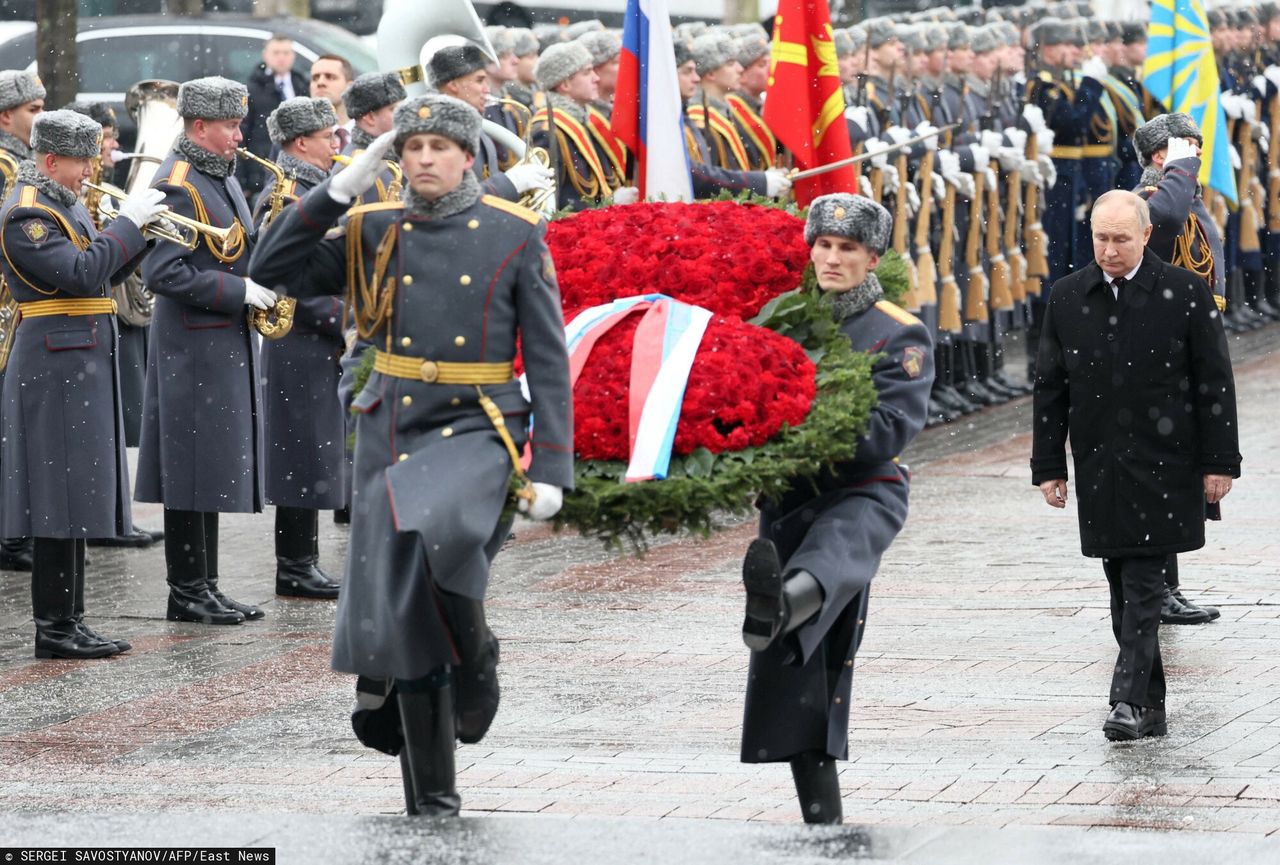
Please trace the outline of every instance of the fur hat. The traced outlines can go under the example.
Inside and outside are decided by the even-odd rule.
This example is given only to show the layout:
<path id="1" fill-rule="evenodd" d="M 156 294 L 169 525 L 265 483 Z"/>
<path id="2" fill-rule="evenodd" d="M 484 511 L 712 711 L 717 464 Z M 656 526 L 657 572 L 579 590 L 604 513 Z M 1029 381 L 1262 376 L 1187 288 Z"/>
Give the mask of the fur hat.
<path id="1" fill-rule="evenodd" d="M 605 30 L 603 22 L 598 19 L 590 19 L 570 24 L 566 29 L 565 33 L 569 40 L 576 40 L 585 33 L 601 31 Z"/>
<path id="2" fill-rule="evenodd" d="M 863 23 L 871 48 L 875 49 L 893 40 L 898 38 L 896 26 L 892 20 L 886 17 L 868 19 Z"/>
<path id="3" fill-rule="evenodd" d="M 1056 18 L 1049 17 L 1042 19 L 1030 29 L 1031 45 L 1040 47 L 1065 44 L 1071 41 L 1069 29 L 1064 22 Z"/>
<path id="4" fill-rule="evenodd" d="M 845 29 L 833 30 L 833 39 L 835 46 L 837 57 L 841 57 L 852 56 L 855 52 L 854 41 L 849 31 Z"/>
<path id="5" fill-rule="evenodd" d="M 945 26 L 936 23 L 922 24 L 922 32 L 925 45 L 924 51 L 931 52 L 946 48 L 949 41 L 949 34 Z"/>
<path id="6" fill-rule="evenodd" d="M 90 117 L 96 121 L 103 127 L 119 128 L 118 120 L 115 111 L 107 102 L 81 102 L 77 101 L 68 104 L 64 108 Z"/>
<path id="7" fill-rule="evenodd" d="M 738 48 L 737 59 L 744 69 L 770 53 L 771 45 L 769 38 L 758 25 L 754 25 L 757 29 L 738 36 Z M 836 31 L 837 37 L 843 31 Z"/>
<path id="8" fill-rule="evenodd" d="M 853 51 L 856 53 L 864 50 L 867 43 L 867 33 L 864 27 L 855 25 L 846 29 L 853 42 Z"/>
<path id="9" fill-rule="evenodd" d="M 337 116 L 329 100 L 324 98 L 294 97 L 283 102 L 267 117 L 268 134 L 273 144 L 282 145 L 299 137 L 338 125 Z"/>
<path id="10" fill-rule="evenodd" d="M 481 128 L 481 116 L 474 108 L 459 99 L 441 94 L 430 94 L 410 99 L 401 104 L 394 112 L 395 145 L 398 152 L 409 137 L 416 134 L 438 134 L 454 141 L 474 156 L 478 151 Z"/>
<path id="11" fill-rule="evenodd" d="M 1133 136 L 1133 143 L 1142 165 L 1148 165 L 1154 153 L 1167 147 L 1169 139 L 1173 137 L 1187 138 L 1203 144 L 1202 133 L 1191 116 L 1185 113 L 1160 114 L 1138 127 Z"/>
<path id="12" fill-rule="evenodd" d="M 674 26 L 673 31 L 676 41 L 683 40 L 691 43 L 693 40 L 707 32 L 708 28 L 707 22 L 699 21 L 686 21 Z"/>
<path id="13" fill-rule="evenodd" d="M 927 50 L 927 44 L 925 38 L 924 27 L 913 25 L 899 25 L 898 30 L 899 38 L 909 52 L 923 52 Z"/>
<path id="14" fill-rule="evenodd" d="M 1003 38 L 993 26 L 985 26 L 973 30 L 969 47 L 976 53 L 987 53 L 1003 46 L 1004 42 Z"/>
<path id="15" fill-rule="evenodd" d="M 544 51 L 552 45 L 566 41 L 565 28 L 556 23 L 541 23 L 533 25 L 532 32 L 539 43 L 539 51 Z"/>
<path id="16" fill-rule="evenodd" d="M 971 45 L 972 32 L 968 26 L 962 23 L 956 22 L 952 22 L 947 25 L 948 29 L 948 42 L 947 46 L 949 50 L 954 51 L 970 47 Z"/>
<path id="17" fill-rule="evenodd" d="M 243 84 L 218 76 L 212 76 L 184 82 L 180 85 L 177 102 L 178 114 L 185 119 L 223 120 L 244 118 L 248 111 L 248 90 Z"/>
<path id="18" fill-rule="evenodd" d="M 540 48 L 539 42 L 533 31 L 527 28 L 507 28 L 511 35 L 513 46 L 513 53 L 520 57 L 538 53 Z"/>
<path id="19" fill-rule="evenodd" d="M 46 90 L 37 75 L 33 72 L 18 70 L 5 70 L 0 72 L 0 111 L 9 110 L 32 101 L 46 98 Z"/>
<path id="20" fill-rule="evenodd" d="M 386 106 L 403 101 L 407 96 L 404 86 L 396 73 L 369 72 L 358 76 L 342 94 L 342 99 L 348 115 L 353 119 L 357 119 Z"/>
<path id="21" fill-rule="evenodd" d="M 735 60 L 737 56 L 737 45 L 735 40 L 726 33 L 713 32 L 705 33 L 694 40 L 691 47 L 698 75 L 705 75 Z"/>
<path id="22" fill-rule="evenodd" d="M 889 244 L 892 225 L 891 216 L 885 208 L 868 197 L 846 193 L 835 193 L 817 197 L 811 203 L 804 230 L 805 242 L 811 247 L 819 236 L 838 236 L 859 242 L 876 254 L 883 254 Z"/>
<path id="23" fill-rule="evenodd" d="M 675 61 L 677 68 L 685 64 L 693 59 L 691 44 L 691 40 L 676 37 L 673 42 L 673 46 Z"/>
<path id="24" fill-rule="evenodd" d="M 427 75 L 430 86 L 437 90 L 447 83 L 486 68 L 490 61 L 481 48 L 471 42 L 461 45 L 452 45 L 441 48 L 434 53 L 428 62 Z"/>
<path id="25" fill-rule="evenodd" d="M 591 56 L 593 66 L 600 66 L 618 57 L 621 52 L 621 39 L 612 32 L 607 30 L 585 32 L 575 40 L 587 49 Z"/>
<path id="26" fill-rule="evenodd" d="M 37 115 L 32 126 L 30 145 L 34 152 L 70 157 L 89 158 L 99 156 L 103 134 L 102 125 L 91 117 L 75 111 L 65 109 L 43 112 Z"/>
<path id="27" fill-rule="evenodd" d="M 535 68 L 535 77 L 540 87 L 547 90 L 551 90 L 581 70 L 593 66 L 593 61 L 590 51 L 583 45 L 576 41 L 552 45 L 542 53 Z"/>
<path id="28" fill-rule="evenodd" d="M 501 25 L 492 25 L 484 27 L 484 31 L 492 46 L 496 57 L 514 53 L 514 39 L 509 29 Z"/>
<path id="29" fill-rule="evenodd" d="M 1143 22 L 1135 21 L 1127 21 L 1121 23 L 1121 41 L 1126 45 L 1142 43 L 1147 41 L 1147 27 Z"/>

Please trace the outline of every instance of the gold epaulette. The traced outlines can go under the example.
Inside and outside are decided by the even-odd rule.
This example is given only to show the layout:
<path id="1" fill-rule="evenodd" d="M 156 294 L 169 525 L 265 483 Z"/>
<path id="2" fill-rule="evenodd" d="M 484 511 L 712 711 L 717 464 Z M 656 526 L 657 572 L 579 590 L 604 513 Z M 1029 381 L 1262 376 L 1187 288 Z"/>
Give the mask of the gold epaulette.
<path id="1" fill-rule="evenodd" d="M 523 206 L 492 195 L 484 195 L 481 199 L 482 203 L 522 219 L 536 226 L 541 220 L 541 216 L 535 212 Z"/>
<path id="2" fill-rule="evenodd" d="M 362 214 L 375 211 L 403 209 L 405 205 L 403 201 L 390 201 L 386 202 L 374 202 L 355 206 L 348 211 L 348 215 Z"/>
<path id="3" fill-rule="evenodd" d="M 905 326 L 920 324 L 920 320 L 910 313 L 890 301 L 882 300 L 875 304 L 875 308 L 892 318 L 899 323 Z"/>
<path id="4" fill-rule="evenodd" d="M 174 163 L 169 174 L 166 178 L 155 181 L 158 184 L 163 184 L 181 186 L 186 183 L 191 164 L 183 160 L 179 160 Z"/>

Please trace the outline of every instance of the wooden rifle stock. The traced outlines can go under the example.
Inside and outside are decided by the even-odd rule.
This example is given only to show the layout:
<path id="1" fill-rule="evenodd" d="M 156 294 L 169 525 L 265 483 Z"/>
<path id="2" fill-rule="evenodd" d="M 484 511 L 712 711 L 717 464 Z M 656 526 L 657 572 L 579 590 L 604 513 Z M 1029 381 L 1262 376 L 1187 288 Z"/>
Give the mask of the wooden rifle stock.
<path id="1" fill-rule="evenodd" d="M 998 310 L 1012 310 L 1013 302 L 1011 291 L 1011 267 L 1003 252 L 1002 210 L 1000 205 L 999 170 L 998 162 L 993 159 L 988 165 L 996 173 L 997 181 L 987 192 L 987 201 L 985 227 L 985 249 L 991 264 L 991 272 L 989 288 L 989 303 L 991 308 Z"/>
<path id="2" fill-rule="evenodd" d="M 986 322 L 988 315 L 987 299 L 988 281 L 982 268 L 981 253 L 982 231 L 983 227 L 982 210 L 985 194 L 985 173 L 978 165 L 973 174 L 975 192 L 971 203 L 970 218 L 965 246 L 964 263 L 968 272 L 968 287 L 965 295 L 962 316 L 964 322 Z"/>
<path id="3" fill-rule="evenodd" d="M 1254 141 L 1252 124 L 1242 117 L 1235 122 L 1235 129 L 1241 163 L 1241 168 L 1237 176 L 1237 193 L 1240 209 L 1239 249 L 1243 252 L 1257 252 L 1260 248 L 1258 233 L 1259 224 L 1258 213 L 1253 199 L 1254 187 L 1254 176 L 1256 169 L 1256 146 Z"/>
<path id="4" fill-rule="evenodd" d="M 1049 275 L 1047 256 L 1047 237 L 1040 222 L 1039 187 L 1035 182 L 1026 184 L 1023 213 L 1023 239 L 1026 250 L 1026 279 L 1024 283 L 1028 296 L 1039 296 L 1042 291 L 1042 278 Z M 1029 133 L 1025 157 L 1029 160 L 1035 160 L 1038 155 L 1037 137 L 1035 133 Z"/>
<path id="5" fill-rule="evenodd" d="M 933 204 L 933 188 L 932 181 L 935 152 L 931 149 L 926 152 L 921 161 L 919 172 L 921 203 L 917 216 L 914 234 L 915 260 L 918 284 L 917 294 L 921 307 L 936 306 L 938 302 L 937 285 L 938 273 L 930 242 L 930 223 Z"/>
<path id="6" fill-rule="evenodd" d="M 918 292 L 918 276 L 908 246 L 908 225 L 910 217 L 906 187 L 909 181 L 907 157 L 904 151 L 895 160 L 895 165 L 899 178 L 899 187 L 895 195 L 894 221 L 891 247 L 900 254 L 907 269 L 908 287 L 899 303 L 906 309 L 914 312 L 920 310 L 920 302 Z"/>
<path id="7" fill-rule="evenodd" d="M 1267 221 L 1266 225 L 1268 231 L 1280 233 L 1280 138 L 1276 138 L 1280 133 L 1280 93 L 1271 98 L 1269 117 L 1271 144 L 1268 151 L 1267 163 L 1268 167 L 1266 202 Z"/>
<path id="8" fill-rule="evenodd" d="M 1015 304 L 1026 299 L 1026 262 L 1018 241 L 1019 211 L 1022 201 L 1021 193 L 1022 187 L 1020 170 L 1008 173 L 1006 180 L 1006 208 L 1004 216 L 1004 232 L 1003 243 L 1006 257 L 1011 268 L 1010 293 Z"/>
<path id="9" fill-rule="evenodd" d="M 939 281 L 939 330 L 951 333 L 961 333 L 962 324 L 959 312 L 959 289 L 954 274 L 955 241 L 956 227 L 955 222 L 956 200 L 957 193 L 955 187 L 947 182 L 942 211 L 941 237 L 937 262 Z"/>

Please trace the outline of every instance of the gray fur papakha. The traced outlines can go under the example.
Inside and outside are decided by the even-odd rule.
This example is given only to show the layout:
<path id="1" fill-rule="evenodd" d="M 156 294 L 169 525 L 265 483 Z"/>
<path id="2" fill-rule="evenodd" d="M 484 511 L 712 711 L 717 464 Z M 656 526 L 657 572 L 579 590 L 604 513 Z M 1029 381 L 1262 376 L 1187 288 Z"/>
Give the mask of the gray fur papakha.
<path id="1" fill-rule="evenodd" d="M 513 53 L 520 57 L 539 52 L 539 42 L 532 30 L 525 28 L 508 28 L 513 40 Z"/>
<path id="2" fill-rule="evenodd" d="M 870 48 L 874 49 L 898 38 L 896 24 L 889 18 L 874 18 L 863 22 L 863 29 L 867 32 Z"/>
<path id="3" fill-rule="evenodd" d="M 737 58 L 740 64 L 745 68 L 770 53 L 770 40 L 760 27 L 760 32 L 751 32 L 738 38 L 738 51 Z"/>
<path id="4" fill-rule="evenodd" d="M 737 53 L 737 42 L 726 33 L 712 32 L 705 33 L 694 40 L 691 47 L 698 74 L 705 75 L 736 59 Z"/>
<path id="5" fill-rule="evenodd" d="M 1169 138 L 1176 137 L 1191 139 L 1200 144 L 1204 143 L 1202 134 L 1191 115 L 1180 113 L 1158 115 L 1137 128 L 1133 136 L 1133 142 L 1141 164 L 1146 166 L 1154 153 L 1168 146 Z"/>
<path id="6" fill-rule="evenodd" d="M 605 27 L 602 21 L 598 19 L 589 19 L 571 24 L 567 27 L 565 32 L 568 40 L 576 40 L 585 33 L 603 31 Z"/>
<path id="7" fill-rule="evenodd" d="M 99 156 L 103 132 L 102 125 L 89 116 L 72 110 L 64 109 L 42 112 L 36 116 L 32 127 L 30 144 L 33 152 L 80 158 L 90 158 Z"/>
<path id="8" fill-rule="evenodd" d="M 867 34 L 865 28 L 856 25 L 847 28 L 847 32 L 853 43 L 853 50 L 855 53 L 864 49 L 867 42 Z"/>
<path id="9" fill-rule="evenodd" d="M 974 30 L 971 37 L 970 46 L 974 53 L 987 53 L 1003 46 L 1004 42 L 1003 36 L 992 26 L 988 25 Z"/>
<path id="10" fill-rule="evenodd" d="M 432 87 L 438 89 L 449 82 L 486 68 L 490 62 L 483 50 L 471 43 L 461 45 L 447 46 L 436 51 L 428 61 L 427 72 L 429 82 Z"/>
<path id="11" fill-rule="evenodd" d="M 18 70 L 0 70 L 0 111 L 9 110 L 32 101 L 46 98 L 46 90 L 37 75 L 33 72 Z"/>
<path id="12" fill-rule="evenodd" d="M 805 242 L 811 246 L 820 236 L 836 236 L 859 242 L 876 254 L 883 254 L 889 244 L 892 225 L 891 216 L 884 207 L 867 197 L 846 193 L 834 193 L 815 198 L 810 206 L 804 232 Z"/>
<path id="13" fill-rule="evenodd" d="M 81 102 L 77 101 L 67 104 L 64 108 L 90 117 L 104 127 L 118 128 L 117 116 L 111 106 L 104 102 Z"/>
<path id="14" fill-rule="evenodd" d="M 180 85 L 177 106 L 179 115 L 185 119 L 225 120 L 230 119 L 243 119 L 248 111 L 248 89 L 242 84 L 217 75 L 184 82 Z"/>
<path id="15" fill-rule="evenodd" d="M 605 30 L 597 30 L 584 33 L 575 40 L 586 48 L 591 55 L 593 66 L 600 66 L 619 56 L 621 52 L 621 40 L 613 32 Z"/>
<path id="16" fill-rule="evenodd" d="M 847 29 L 833 30 L 833 40 L 836 50 L 837 57 L 843 57 L 853 55 L 855 51 L 855 44 L 852 36 Z"/>
<path id="17" fill-rule="evenodd" d="M 370 72 L 358 76 L 342 94 L 342 99 L 348 115 L 353 119 L 357 119 L 386 106 L 400 102 L 407 98 L 407 93 L 397 73 Z"/>
<path id="18" fill-rule="evenodd" d="M 971 30 L 967 25 L 957 22 L 952 22 L 948 24 L 948 49 L 953 51 L 969 47 L 971 43 Z"/>
<path id="19" fill-rule="evenodd" d="M 430 94 L 411 99 L 401 104 L 394 113 L 395 143 L 397 152 L 409 137 L 416 134 L 438 134 L 450 139 L 473 155 L 478 152 L 479 138 L 481 131 L 481 116 L 474 108 L 459 99 L 441 94 Z"/>
<path id="20" fill-rule="evenodd" d="M 593 65 L 591 54 L 585 46 L 576 41 L 552 45 L 543 52 L 535 68 L 535 77 L 540 87 L 550 90 L 580 71 Z"/>
<path id="21" fill-rule="evenodd" d="M 326 98 L 295 97 L 281 103 L 267 118 L 268 133 L 273 144 L 280 145 L 306 135 L 337 125 L 337 117 L 332 105 Z"/>

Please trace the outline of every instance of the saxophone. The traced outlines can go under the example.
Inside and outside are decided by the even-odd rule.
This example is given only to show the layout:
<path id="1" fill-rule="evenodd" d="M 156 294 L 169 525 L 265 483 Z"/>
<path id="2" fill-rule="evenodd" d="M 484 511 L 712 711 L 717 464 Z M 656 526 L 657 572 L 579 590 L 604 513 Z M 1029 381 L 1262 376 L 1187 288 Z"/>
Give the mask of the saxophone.
<path id="1" fill-rule="evenodd" d="M 271 310 L 252 310 L 248 316 L 250 325 L 266 339 L 279 339 L 288 334 L 293 326 L 297 302 L 295 298 L 281 296 Z M 265 231 L 283 209 L 286 195 L 285 188 L 287 181 L 283 170 L 273 162 L 258 156 L 245 148 L 237 148 L 237 154 L 258 164 L 275 176 L 268 202 L 268 210 L 259 227 L 259 231 Z"/>

